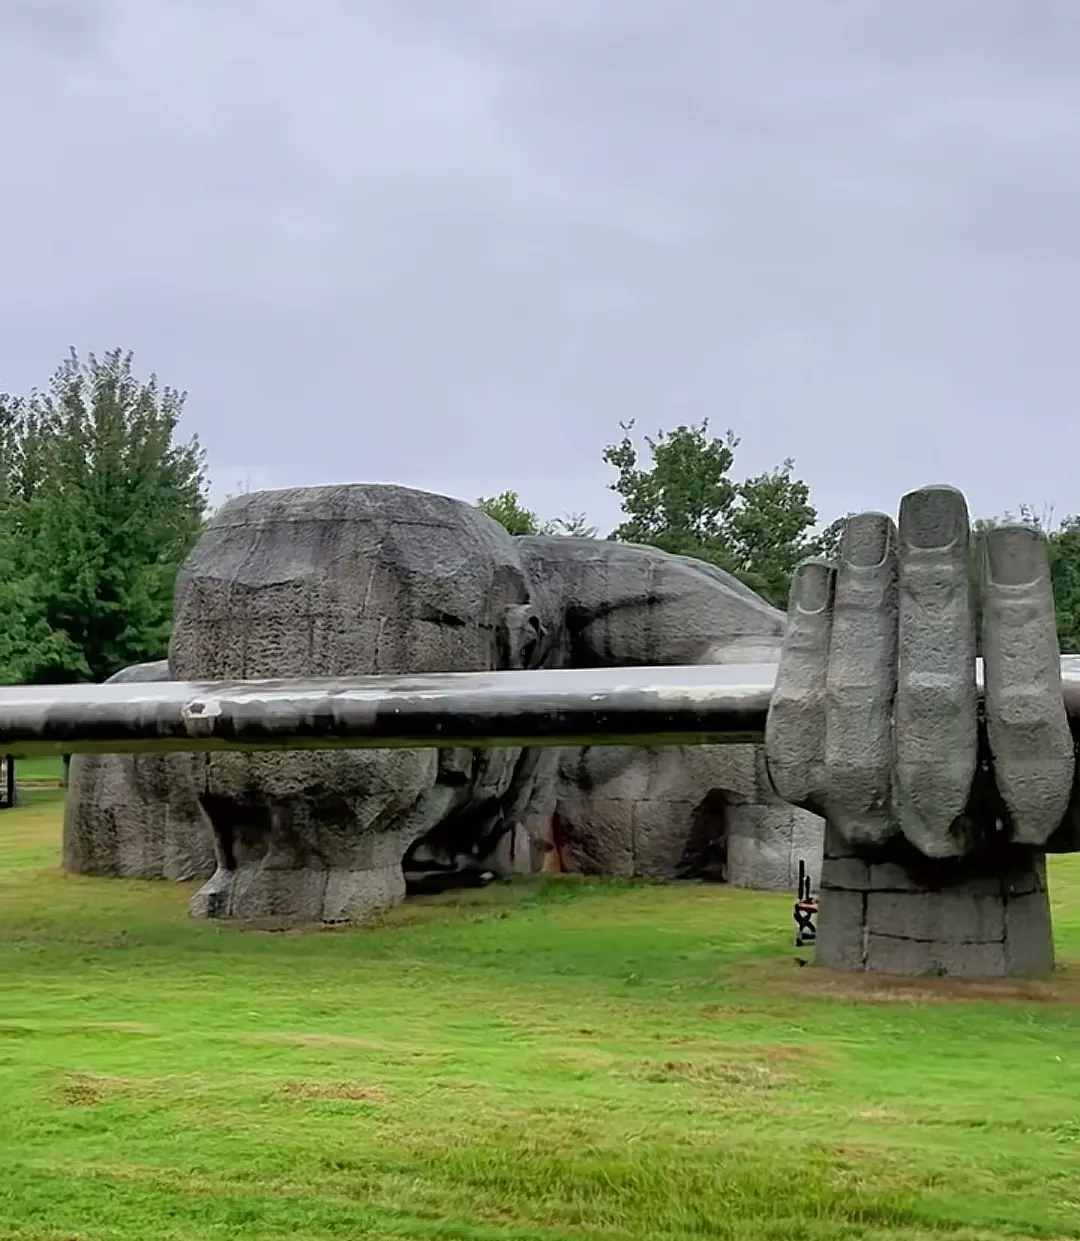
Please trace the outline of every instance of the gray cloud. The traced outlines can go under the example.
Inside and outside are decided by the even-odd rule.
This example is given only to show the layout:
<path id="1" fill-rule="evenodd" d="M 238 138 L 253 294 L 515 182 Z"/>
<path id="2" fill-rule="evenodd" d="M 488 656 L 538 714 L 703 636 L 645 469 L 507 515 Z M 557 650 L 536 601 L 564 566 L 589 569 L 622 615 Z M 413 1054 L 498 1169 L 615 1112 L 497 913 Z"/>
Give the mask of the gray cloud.
<path id="1" fill-rule="evenodd" d="M 22 45 L 48 53 L 75 56 L 86 55 L 94 51 L 108 23 L 107 0 L 4 0 L 0 7 L 0 45 L 5 45 L 9 56 Z"/>
<path id="2" fill-rule="evenodd" d="M 22 389 L 43 380 L 67 348 L 133 347 L 141 365 L 190 390 L 190 425 L 207 443 L 218 487 L 385 478 L 471 497 L 512 486 L 544 513 L 586 509 L 605 526 L 616 517 L 600 452 L 629 417 L 647 431 L 704 416 L 743 435 L 739 465 L 757 471 L 793 454 L 826 518 L 854 507 L 894 507 L 902 489 L 933 479 L 959 483 L 983 513 L 1029 501 L 1080 511 L 1073 471 L 1080 435 L 1072 407 L 1080 373 L 1072 327 L 1080 311 L 1080 77 L 1080 8 L 1063 0 L 776 0 L 632 0 L 310 1 L 102 0 L 101 4 L 9 1 L 0 7 L 0 156 L 20 188 L 0 206 L 0 385 Z"/>

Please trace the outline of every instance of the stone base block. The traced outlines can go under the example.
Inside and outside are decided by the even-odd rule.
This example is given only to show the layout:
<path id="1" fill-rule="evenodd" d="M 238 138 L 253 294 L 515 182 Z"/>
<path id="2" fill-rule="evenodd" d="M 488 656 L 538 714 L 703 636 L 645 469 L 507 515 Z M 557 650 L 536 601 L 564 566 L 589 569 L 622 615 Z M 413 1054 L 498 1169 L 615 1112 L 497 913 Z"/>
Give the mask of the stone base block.
<path id="1" fill-rule="evenodd" d="M 822 873 L 816 963 L 828 969 L 911 976 L 930 975 L 964 978 L 993 978 L 1047 975 L 1053 970 L 1054 956 L 1044 854 L 1012 848 L 973 861 L 931 861 L 905 845 L 894 845 L 879 857 L 855 856 L 828 830 Z"/>

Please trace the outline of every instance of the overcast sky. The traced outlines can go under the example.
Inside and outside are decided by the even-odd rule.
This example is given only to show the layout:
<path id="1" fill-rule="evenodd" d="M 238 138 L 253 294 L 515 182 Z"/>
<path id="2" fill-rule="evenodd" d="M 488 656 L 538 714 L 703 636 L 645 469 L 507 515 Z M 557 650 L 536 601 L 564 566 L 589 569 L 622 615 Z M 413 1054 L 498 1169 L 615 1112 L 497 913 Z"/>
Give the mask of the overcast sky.
<path id="1" fill-rule="evenodd" d="M 628 418 L 649 432 L 705 417 L 742 435 L 737 471 L 754 473 L 793 455 L 824 519 L 861 507 L 894 508 L 903 489 L 936 480 L 964 487 L 978 513 L 1029 502 L 1080 511 L 1080 1 L 1048 0 L 0 0 L 0 388 L 19 391 L 44 382 L 68 349 L 133 348 L 138 367 L 189 391 L 188 426 L 207 446 L 216 491 L 338 481 L 395 481 L 471 499 L 511 487 L 544 515 L 584 510 L 606 529 L 618 517 L 601 451 Z"/>

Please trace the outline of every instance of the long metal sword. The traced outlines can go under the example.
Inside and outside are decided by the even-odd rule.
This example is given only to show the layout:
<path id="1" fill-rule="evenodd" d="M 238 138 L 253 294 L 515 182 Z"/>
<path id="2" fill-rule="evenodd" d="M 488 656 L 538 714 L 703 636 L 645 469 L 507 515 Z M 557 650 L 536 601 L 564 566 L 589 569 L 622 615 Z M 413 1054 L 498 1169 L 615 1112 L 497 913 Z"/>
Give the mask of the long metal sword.
<path id="1" fill-rule="evenodd" d="M 214 682 L 120 682 L 111 684 L 0 688 L 0 755 L 242 750 L 599 745 L 734 744 L 760 742 L 777 669 L 775 663 L 447 674 L 301 680 Z M 1065 705 L 1071 717 L 1080 720 L 1080 655 L 1061 660 Z"/>

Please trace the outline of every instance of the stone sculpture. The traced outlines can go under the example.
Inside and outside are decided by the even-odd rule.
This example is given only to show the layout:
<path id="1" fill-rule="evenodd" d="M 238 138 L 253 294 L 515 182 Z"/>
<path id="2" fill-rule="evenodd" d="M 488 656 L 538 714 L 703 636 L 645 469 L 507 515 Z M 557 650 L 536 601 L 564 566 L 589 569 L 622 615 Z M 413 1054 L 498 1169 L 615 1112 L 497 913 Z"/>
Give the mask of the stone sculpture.
<path id="1" fill-rule="evenodd" d="M 212 519 L 179 580 L 168 674 L 182 680 L 757 661 L 777 658 L 785 618 L 732 578 L 709 566 L 649 549 L 583 539 L 513 538 L 475 508 L 449 498 L 392 486 L 350 486 L 250 494 L 233 500 Z M 402 899 L 404 869 L 467 856 L 481 864 L 494 855 L 503 836 L 564 793 L 576 797 L 579 833 L 612 834 L 611 799 L 585 797 L 580 774 L 595 768 L 599 752 L 563 758 L 564 783 L 557 781 L 557 758 L 511 749 L 358 751 L 214 754 L 193 759 L 198 808 L 182 793 L 192 831 L 211 830 L 216 867 L 191 907 L 195 915 L 299 922 L 350 920 Z M 716 750 L 715 763 L 671 751 L 659 766 L 696 768 L 682 831 L 693 836 L 693 797 L 716 808 L 719 789 L 732 805 L 728 825 L 744 812 L 743 856 L 764 858 L 773 883 L 789 878 L 773 857 L 792 812 L 767 793 L 751 748 Z M 91 869 L 102 852 L 75 846 L 93 835 L 92 814 L 76 808 L 68 822 L 72 868 Z M 682 851 L 670 822 L 656 830 L 658 868 L 679 873 Z M 89 771 L 120 771 L 133 798 L 132 764 L 162 763 L 162 758 L 95 758 Z M 757 795 L 772 803 L 773 827 L 753 821 Z M 657 769 L 657 758 L 624 762 L 618 779 L 636 781 L 635 762 Z M 71 797 L 77 807 L 84 798 L 85 777 L 77 771 Z M 592 781 L 591 790 L 611 790 L 611 781 Z"/>
<path id="2" fill-rule="evenodd" d="M 767 780 L 761 747 L 743 746 L 591 747 L 560 752 L 551 798 L 537 817 L 534 837 L 551 825 L 560 869 L 576 873 L 662 879 L 703 878 L 761 890 L 794 890 L 800 859 L 817 874 L 822 852 L 822 821 L 779 800 Z"/>
<path id="3" fill-rule="evenodd" d="M 902 498 L 898 526 L 888 515 L 867 512 L 850 519 L 837 564 L 810 562 L 800 568 L 793 584 L 787 631 L 766 729 L 766 757 L 777 794 L 827 820 L 816 960 L 834 969 L 913 975 L 998 976 L 1046 974 L 1054 964 L 1044 855 L 1080 847 L 1074 738 L 1063 706 L 1060 662 L 1045 541 L 1030 527 L 1013 526 L 990 530 L 981 559 L 977 599 L 969 588 L 970 523 L 965 498 L 951 487 L 926 487 Z M 976 643 L 984 660 L 984 702 L 976 694 Z"/>
<path id="4" fill-rule="evenodd" d="M 206 879 L 216 868 L 212 831 L 199 800 L 201 771 L 206 758 L 192 753 L 125 755 L 75 754 L 71 759 L 64 825 L 64 866 L 71 872 L 131 878 L 176 880 Z M 171 677 L 167 660 L 133 666 L 110 678 L 110 682 L 165 681 Z"/>
<path id="5" fill-rule="evenodd" d="M 816 869 L 821 855 L 821 821 L 782 804 L 769 787 L 757 747 L 664 747 L 594 747 L 566 750 L 546 770 L 549 787 L 540 791 L 527 825 L 531 839 L 557 845 L 560 869 L 581 873 L 663 878 L 707 877 L 756 888 L 793 889 L 800 857 Z M 709 564 L 640 546 L 576 538 L 526 537 L 519 541 L 529 576 L 562 613 L 563 648 L 547 666 L 587 666 L 766 662 L 776 658 L 784 627 L 784 616 L 734 578 Z M 558 840 L 543 839 L 553 820 Z"/>
<path id="6" fill-rule="evenodd" d="M 337 487 L 254 493 L 231 501 L 210 521 L 178 581 L 169 663 L 176 677 L 214 679 L 480 670 L 539 666 L 542 630 L 515 547 L 497 526 L 476 509 L 448 498 L 394 487 Z M 502 811 L 531 760 L 517 751 L 394 750 L 216 754 L 208 758 L 202 802 L 215 836 L 219 867 L 194 900 L 192 913 L 209 917 L 281 918 L 296 922 L 352 920 L 401 900 L 406 892 L 401 862 L 408 847 L 438 824 L 475 842 Z"/>

